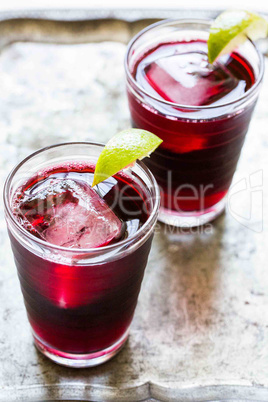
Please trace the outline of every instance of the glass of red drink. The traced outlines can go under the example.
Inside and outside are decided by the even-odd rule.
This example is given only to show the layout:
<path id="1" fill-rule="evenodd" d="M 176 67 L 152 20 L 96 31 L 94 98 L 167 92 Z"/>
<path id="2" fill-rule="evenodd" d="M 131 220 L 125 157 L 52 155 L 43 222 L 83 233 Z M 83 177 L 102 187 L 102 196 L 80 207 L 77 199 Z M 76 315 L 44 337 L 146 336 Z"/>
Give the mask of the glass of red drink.
<path id="1" fill-rule="evenodd" d="M 95 164 L 102 149 L 103 145 L 88 143 L 67 143 L 48 147 L 34 153 L 14 168 L 7 179 L 4 191 L 4 199 L 7 225 L 29 321 L 31 325 L 36 346 L 44 354 L 57 363 L 72 367 L 88 367 L 103 363 L 116 354 L 126 341 L 133 316 L 150 248 L 159 206 L 158 188 L 154 178 L 146 167 L 138 161 L 131 171 L 127 169 L 97 185 L 97 191 L 91 188 Z"/>
<path id="2" fill-rule="evenodd" d="M 130 43 L 127 50 L 125 61 L 128 100 L 133 127 L 145 129 L 154 133 L 162 139 L 163 143 L 145 162 L 157 179 L 161 193 L 160 221 L 176 226 L 188 227 L 200 225 L 210 221 L 222 212 L 225 206 L 227 193 L 233 177 L 245 137 L 258 96 L 264 68 L 263 58 L 253 43 L 249 40 L 232 53 L 221 57 L 212 66 L 207 61 L 207 41 L 211 22 L 207 20 L 167 20 L 152 25 L 139 33 Z"/>

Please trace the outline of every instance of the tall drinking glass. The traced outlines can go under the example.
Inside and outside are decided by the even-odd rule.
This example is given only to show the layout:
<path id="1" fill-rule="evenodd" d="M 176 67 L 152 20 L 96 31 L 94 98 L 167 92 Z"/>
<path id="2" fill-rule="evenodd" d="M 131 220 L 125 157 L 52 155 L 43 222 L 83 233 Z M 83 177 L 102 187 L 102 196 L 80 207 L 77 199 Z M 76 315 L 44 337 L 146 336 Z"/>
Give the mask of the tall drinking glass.
<path id="1" fill-rule="evenodd" d="M 163 139 L 163 143 L 145 162 L 157 179 L 161 193 L 160 221 L 176 226 L 190 227 L 203 224 L 213 219 L 222 212 L 225 206 L 226 196 L 232 180 L 259 92 L 264 70 L 263 58 L 253 43 L 248 40 L 230 55 L 222 56 L 212 67 L 207 60 L 207 42 L 211 21 L 195 19 L 196 20 L 167 20 L 154 24 L 137 34 L 128 46 L 125 61 L 129 107 L 133 126 L 151 131 Z"/>
<path id="2" fill-rule="evenodd" d="M 94 210 L 86 209 L 85 201 L 92 190 L 88 184 L 92 182 L 94 167 L 103 146 L 91 143 L 65 143 L 45 148 L 32 154 L 14 168 L 7 179 L 4 190 L 4 200 L 7 225 L 29 321 L 31 325 L 35 343 L 40 351 L 55 362 L 72 367 L 85 367 L 92 366 L 105 362 L 118 352 L 127 339 L 149 253 L 159 206 L 158 187 L 154 178 L 146 166 L 139 162 L 133 168 L 106 180 L 98 188 L 109 209 L 96 193 L 93 194 Z M 98 236 L 104 242 L 104 237 L 119 224 L 118 216 L 123 224 L 120 232 L 114 240 L 108 244 L 91 248 L 81 247 L 89 238 L 96 243 Z M 95 231 L 94 239 L 90 238 L 88 217 L 92 217 L 98 206 L 104 213 L 98 217 L 100 223 L 99 231 Z M 72 236 L 76 236 L 79 247 L 69 246 Z M 22 195 L 28 201 L 19 204 Z M 53 239 L 54 243 L 49 243 L 46 239 Z M 65 246 L 60 246 L 63 242 L 67 242 Z"/>

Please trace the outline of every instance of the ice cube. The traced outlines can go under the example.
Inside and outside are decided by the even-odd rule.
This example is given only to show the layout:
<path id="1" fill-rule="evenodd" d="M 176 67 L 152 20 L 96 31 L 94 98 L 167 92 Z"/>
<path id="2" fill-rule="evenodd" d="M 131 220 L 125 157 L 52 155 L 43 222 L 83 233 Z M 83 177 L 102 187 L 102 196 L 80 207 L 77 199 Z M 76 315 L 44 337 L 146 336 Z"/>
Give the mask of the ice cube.
<path id="1" fill-rule="evenodd" d="M 164 99 L 171 102 L 185 105 L 198 106 L 213 104 L 220 100 L 219 104 L 227 101 L 221 98 L 223 98 L 232 92 L 232 98 L 238 97 L 245 92 L 245 82 L 238 80 L 223 64 L 209 65 L 206 54 L 202 52 L 188 52 L 179 54 L 165 54 L 144 67 L 144 76 L 148 83 L 154 91 Z"/>
<path id="2" fill-rule="evenodd" d="M 22 203 L 20 207 L 21 212 L 28 221 L 31 226 L 36 230 L 40 237 L 49 242 L 56 245 L 72 248 L 86 248 L 99 247 L 109 243 L 120 234 L 121 228 L 121 221 L 114 213 L 100 196 L 90 187 L 76 181 L 67 179 L 53 181 L 48 187 L 43 186 L 41 190 Z"/>

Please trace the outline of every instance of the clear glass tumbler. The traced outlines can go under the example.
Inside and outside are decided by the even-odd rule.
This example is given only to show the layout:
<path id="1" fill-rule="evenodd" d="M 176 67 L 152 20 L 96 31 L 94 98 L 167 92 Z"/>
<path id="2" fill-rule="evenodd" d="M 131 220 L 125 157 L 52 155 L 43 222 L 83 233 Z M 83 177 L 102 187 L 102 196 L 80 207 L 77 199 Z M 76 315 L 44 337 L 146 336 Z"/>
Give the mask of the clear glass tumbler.
<path id="1" fill-rule="evenodd" d="M 253 81 L 251 87 L 237 98 L 227 95 L 223 103 L 219 101 L 202 106 L 183 105 L 183 92 L 181 96 L 182 102 L 177 103 L 160 95 L 165 85 L 172 97 L 180 86 L 173 77 L 181 71 L 172 71 L 169 76 L 170 62 L 165 54 L 167 47 L 177 43 L 176 54 L 180 56 L 189 51 L 203 52 L 206 47 L 211 21 L 195 19 L 193 20 L 166 20 L 152 25 L 137 34 L 129 44 L 125 60 L 125 67 L 127 82 L 127 92 L 132 123 L 133 127 L 149 130 L 163 139 L 161 146 L 144 162 L 153 173 L 160 187 L 161 201 L 159 220 L 168 224 L 180 227 L 198 226 L 210 221 L 222 212 L 225 206 L 226 196 L 232 180 L 259 92 L 264 70 L 263 56 L 249 39 L 232 54 L 232 65 L 238 77 L 242 71 Z M 187 82 L 180 88 L 189 96 L 191 90 L 194 102 L 204 89 L 201 78 L 195 86 L 187 88 Z M 227 89 L 220 86 L 211 89 L 215 98 L 219 92 Z M 145 56 L 148 64 L 141 72 L 140 62 L 142 64 Z M 153 52 L 159 59 L 150 61 Z M 178 69 L 185 68 L 182 62 Z M 226 85 L 231 82 L 227 76 Z M 225 73 L 223 64 L 222 72 Z M 164 72 L 165 62 L 167 66 Z"/>
<path id="2" fill-rule="evenodd" d="M 17 190 L 40 172 L 55 166 L 85 162 L 96 163 L 103 146 L 92 143 L 65 143 L 42 149 L 32 154 L 15 167 L 6 180 L 4 191 L 4 200 L 7 226 L 29 321 L 31 325 L 35 344 L 42 353 L 57 363 L 72 367 L 87 367 L 100 364 L 108 360 L 117 353 L 126 341 L 136 305 L 144 272 L 151 246 L 154 226 L 157 219 L 159 204 L 159 191 L 155 179 L 145 165 L 139 162 L 130 170 L 124 171 L 124 188 L 134 184 L 139 188 L 148 212 L 148 217 L 144 224 L 132 235 L 122 240 L 102 247 L 89 249 L 71 248 L 54 245 L 36 237 L 25 229 L 14 215 L 13 205 L 12 201 Z"/>

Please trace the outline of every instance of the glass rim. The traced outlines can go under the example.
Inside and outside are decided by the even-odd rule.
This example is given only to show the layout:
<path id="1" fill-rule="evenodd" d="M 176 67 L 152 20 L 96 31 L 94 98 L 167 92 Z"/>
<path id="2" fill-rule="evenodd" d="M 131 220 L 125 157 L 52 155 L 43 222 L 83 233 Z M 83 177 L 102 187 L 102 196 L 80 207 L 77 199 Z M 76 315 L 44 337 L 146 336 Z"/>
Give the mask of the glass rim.
<path id="1" fill-rule="evenodd" d="M 24 236 L 38 244 L 48 248 L 69 253 L 71 252 L 77 254 L 91 254 L 108 252 L 120 247 L 128 244 L 134 240 L 138 240 L 149 232 L 155 218 L 156 221 L 158 211 L 160 204 L 160 192 L 156 180 L 151 172 L 144 163 L 139 160 L 136 161 L 140 169 L 144 171 L 151 182 L 156 195 L 153 199 L 153 208 L 146 222 L 138 229 L 136 233 L 123 240 L 117 242 L 117 243 L 101 247 L 89 248 L 70 248 L 52 244 L 36 237 L 20 225 L 12 212 L 10 205 L 9 191 L 11 182 L 17 171 L 29 160 L 39 154 L 50 149 L 71 145 L 88 145 L 103 148 L 105 145 L 101 143 L 84 141 L 82 142 L 77 141 L 75 142 L 67 142 L 54 144 L 50 146 L 43 147 L 32 153 L 25 158 L 12 169 L 5 180 L 3 192 L 4 205 L 5 211 L 17 230 Z"/>
<path id="2" fill-rule="evenodd" d="M 216 105 L 194 106 L 181 104 L 168 101 L 159 98 L 151 94 L 143 88 L 138 83 L 129 70 L 128 64 L 128 60 L 130 53 L 131 48 L 136 41 L 147 32 L 157 27 L 167 25 L 165 26 L 171 25 L 177 23 L 202 23 L 210 26 L 213 21 L 212 19 L 198 18 L 182 18 L 180 19 L 165 19 L 152 24 L 143 29 L 139 32 L 132 38 L 128 44 L 124 60 L 124 66 L 127 77 L 136 88 L 141 92 L 150 98 L 160 103 L 173 107 L 188 110 L 198 110 L 215 109 L 224 107 L 238 103 L 242 101 L 251 97 L 255 92 L 259 86 L 262 81 L 264 73 L 264 57 L 253 41 L 249 37 L 247 39 L 253 46 L 258 56 L 260 64 L 260 70 L 258 76 L 256 80 L 249 90 L 239 97 L 231 101 Z"/>

